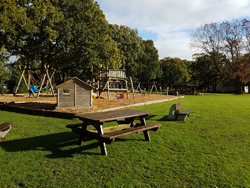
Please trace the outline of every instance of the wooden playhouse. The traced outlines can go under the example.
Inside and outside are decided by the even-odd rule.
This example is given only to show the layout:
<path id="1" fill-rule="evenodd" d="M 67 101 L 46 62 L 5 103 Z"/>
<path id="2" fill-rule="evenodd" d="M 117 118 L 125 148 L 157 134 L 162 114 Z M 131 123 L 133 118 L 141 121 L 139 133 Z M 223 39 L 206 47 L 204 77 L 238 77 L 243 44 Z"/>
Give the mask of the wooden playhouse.
<path id="1" fill-rule="evenodd" d="M 57 105 L 56 109 L 64 108 L 83 109 L 92 109 L 93 107 L 92 100 L 92 96 L 93 90 L 94 88 L 76 77 L 74 77 L 74 78 L 57 86 Z"/>

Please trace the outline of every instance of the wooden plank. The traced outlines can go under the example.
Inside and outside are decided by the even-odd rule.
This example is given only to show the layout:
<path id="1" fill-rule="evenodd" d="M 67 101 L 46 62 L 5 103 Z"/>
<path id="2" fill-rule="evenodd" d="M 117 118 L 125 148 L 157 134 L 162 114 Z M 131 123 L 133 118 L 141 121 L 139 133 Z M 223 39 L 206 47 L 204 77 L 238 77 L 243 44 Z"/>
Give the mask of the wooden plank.
<path id="1" fill-rule="evenodd" d="M 179 115 L 187 115 L 191 113 L 191 110 L 181 110 L 183 111 L 179 112 Z"/>
<path id="2" fill-rule="evenodd" d="M 94 113 L 82 114 L 75 115 L 77 117 L 81 120 L 101 122 L 118 121 L 123 120 L 126 118 L 140 117 L 141 116 L 147 117 L 147 116 L 152 113 L 148 111 L 130 110 L 119 110 L 115 111 L 99 112 Z"/>
<path id="3" fill-rule="evenodd" d="M 109 127 L 103 128 L 103 132 L 106 133 L 113 132 L 111 131 L 116 131 L 124 129 L 128 129 L 129 128 L 134 127 L 134 123 L 133 125 L 129 124 L 125 124 L 125 126 L 123 123 L 122 125 L 118 125 L 113 127 Z M 96 130 L 92 130 L 91 132 L 98 132 Z"/>
<path id="4" fill-rule="evenodd" d="M 79 123 L 77 124 L 72 124 L 66 125 L 67 128 L 78 127 L 83 126 L 83 123 Z"/>
<path id="5" fill-rule="evenodd" d="M 182 108 L 182 104 L 183 103 L 179 102 L 175 104 L 176 110 L 180 110 L 178 109 Z"/>
<path id="6" fill-rule="evenodd" d="M 73 103 L 69 103 L 61 102 L 60 105 L 60 107 L 75 107 L 73 105 L 75 104 Z"/>
<path id="7" fill-rule="evenodd" d="M 148 130 L 158 128 L 162 125 L 159 123 L 154 123 L 152 124 L 144 125 L 136 127 L 133 127 L 133 128 L 120 131 L 106 134 L 102 136 L 105 138 L 115 139 L 115 138 L 127 135 L 134 133 L 138 133 L 139 132 Z"/>
<path id="8" fill-rule="evenodd" d="M 13 123 L 14 122 L 7 122 L 0 125 L 0 131 L 4 131 L 10 129 L 10 128 Z"/>
<path id="9" fill-rule="evenodd" d="M 61 97 L 59 102 L 71 103 L 74 104 L 74 102 L 73 98 L 74 100 L 73 96 L 64 96 L 62 99 Z"/>

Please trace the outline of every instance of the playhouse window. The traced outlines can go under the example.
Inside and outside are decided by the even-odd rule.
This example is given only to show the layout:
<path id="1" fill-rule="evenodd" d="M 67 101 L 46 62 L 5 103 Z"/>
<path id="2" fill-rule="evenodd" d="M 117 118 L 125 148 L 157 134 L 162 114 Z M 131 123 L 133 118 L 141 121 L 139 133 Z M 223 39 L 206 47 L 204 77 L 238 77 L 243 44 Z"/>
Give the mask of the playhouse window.
<path id="1" fill-rule="evenodd" d="M 63 96 L 70 96 L 70 90 L 68 89 L 63 89 Z"/>

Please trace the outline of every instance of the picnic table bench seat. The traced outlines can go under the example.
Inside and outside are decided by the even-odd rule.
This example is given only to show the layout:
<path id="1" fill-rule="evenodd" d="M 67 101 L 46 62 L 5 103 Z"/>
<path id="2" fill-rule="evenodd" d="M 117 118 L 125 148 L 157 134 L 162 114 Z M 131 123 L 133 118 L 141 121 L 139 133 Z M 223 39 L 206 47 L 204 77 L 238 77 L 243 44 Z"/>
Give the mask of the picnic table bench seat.
<path id="1" fill-rule="evenodd" d="M 180 108 L 182 108 L 182 104 L 181 102 L 177 102 L 179 103 L 174 103 L 176 104 L 172 105 L 169 111 L 168 120 L 186 121 L 186 117 L 190 115 L 189 114 L 191 113 L 191 110 L 185 110 L 179 111 Z"/>
<path id="2" fill-rule="evenodd" d="M 10 122 L 6 122 L 0 125 L 0 137 L 3 138 L 4 138 L 7 133 L 8 133 L 11 128 L 11 125 L 14 123 Z"/>
<path id="3" fill-rule="evenodd" d="M 78 124 L 71 124 L 66 126 L 67 128 L 71 128 L 73 133 L 74 132 L 80 134 L 84 132 L 85 135 L 90 135 L 88 136 L 93 137 L 108 144 L 111 144 L 115 139 L 116 138 L 134 133 L 139 133 L 139 132 L 151 130 L 152 131 L 157 131 L 161 125 L 160 123 L 156 123 L 144 125 L 138 124 L 134 124 L 132 128 L 127 128 L 129 125 L 120 126 L 120 127 L 111 129 L 109 128 L 106 130 L 110 131 L 114 130 L 115 131 L 116 132 L 111 132 L 101 135 L 98 134 L 93 131 L 83 130 L 77 127 L 84 125 L 81 123 Z M 122 130 L 116 131 L 118 129 L 122 129 Z M 126 129 L 124 129 L 122 128 L 126 128 Z M 149 141 L 151 140 L 146 140 Z"/>

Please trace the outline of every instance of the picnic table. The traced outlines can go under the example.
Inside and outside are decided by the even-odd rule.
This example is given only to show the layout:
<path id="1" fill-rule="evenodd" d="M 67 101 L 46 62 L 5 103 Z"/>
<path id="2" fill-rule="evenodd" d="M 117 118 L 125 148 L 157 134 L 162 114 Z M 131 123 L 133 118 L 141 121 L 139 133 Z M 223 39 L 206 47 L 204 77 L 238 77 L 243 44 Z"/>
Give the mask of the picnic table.
<path id="1" fill-rule="evenodd" d="M 83 142 L 85 136 L 93 138 L 99 140 L 102 155 L 107 155 L 106 143 L 110 144 L 118 137 L 124 136 L 129 134 L 141 132 L 143 131 L 146 142 L 147 141 L 151 142 L 148 130 L 156 131 L 162 125 L 158 123 L 155 123 L 147 125 L 145 119 L 145 118 L 152 113 L 148 111 L 128 110 L 116 110 L 118 111 L 99 112 L 95 113 L 91 113 L 76 115 L 79 119 L 83 121 L 83 122 L 79 124 L 75 124 L 67 125 L 66 128 L 71 128 L 73 132 L 79 134 L 78 144 L 82 146 Z M 112 122 L 115 121 L 118 123 L 118 126 L 105 129 L 103 129 L 103 125 L 108 122 Z M 92 125 L 95 127 L 96 131 L 87 130 L 87 125 Z M 138 116 L 140 120 L 140 123 L 134 123 L 134 121 Z"/>

